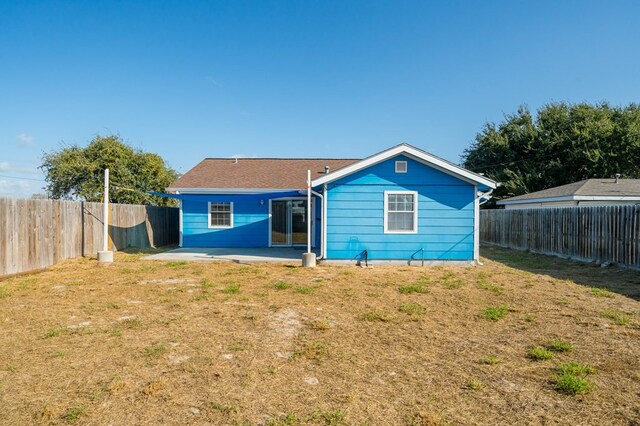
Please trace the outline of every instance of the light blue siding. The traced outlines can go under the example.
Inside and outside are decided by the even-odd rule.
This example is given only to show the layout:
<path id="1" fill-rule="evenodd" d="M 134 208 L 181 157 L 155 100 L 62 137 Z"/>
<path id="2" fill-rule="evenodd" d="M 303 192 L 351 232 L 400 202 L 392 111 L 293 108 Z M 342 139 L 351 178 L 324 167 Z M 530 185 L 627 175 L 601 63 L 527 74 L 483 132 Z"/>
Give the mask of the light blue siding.
<path id="1" fill-rule="evenodd" d="M 328 187 L 327 238 L 327 258 L 332 259 L 353 259 L 366 249 L 370 259 L 397 259 L 408 260 L 412 255 L 424 248 L 425 259 L 453 260 L 472 260 L 474 253 L 474 186 L 466 182 L 404 156 L 397 156 L 331 183 Z M 418 232 L 414 234 L 384 234 L 384 191 L 415 190 L 418 194 Z M 407 173 L 395 174 L 395 160 L 403 160 L 408 162 Z M 415 257 L 420 258 L 420 252 Z"/>
<path id="2" fill-rule="evenodd" d="M 287 197 L 300 197 L 299 193 L 295 192 L 285 193 L 255 194 L 247 195 L 232 194 L 228 195 L 187 195 L 182 201 L 183 241 L 183 247 L 269 247 L 269 200 Z M 233 202 L 233 228 L 209 228 L 208 202 Z M 318 223 L 316 223 L 316 241 L 319 241 L 320 232 Z M 318 214 L 320 203 L 316 203 Z"/>

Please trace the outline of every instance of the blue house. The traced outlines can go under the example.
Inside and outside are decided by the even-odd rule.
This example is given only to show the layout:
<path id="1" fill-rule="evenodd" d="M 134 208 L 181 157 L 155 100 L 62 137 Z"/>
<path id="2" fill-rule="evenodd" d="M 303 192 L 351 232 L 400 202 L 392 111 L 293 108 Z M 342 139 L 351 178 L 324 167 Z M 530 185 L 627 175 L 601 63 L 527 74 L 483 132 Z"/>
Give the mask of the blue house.
<path id="1" fill-rule="evenodd" d="M 311 221 L 311 241 L 322 260 L 354 260 L 366 254 L 369 260 L 404 260 L 417 259 L 455 261 L 479 261 L 479 205 L 490 196 L 498 183 L 407 144 L 401 144 L 364 159 L 313 159 L 241 158 L 237 159 L 207 158 L 176 181 L 167 190 L 181 200 L 180 215 L 180 247 L 289 247 L 307 244 L 307 221 Z M 307 170 L 311 172 L 312 209 L 307 211 Z"/>

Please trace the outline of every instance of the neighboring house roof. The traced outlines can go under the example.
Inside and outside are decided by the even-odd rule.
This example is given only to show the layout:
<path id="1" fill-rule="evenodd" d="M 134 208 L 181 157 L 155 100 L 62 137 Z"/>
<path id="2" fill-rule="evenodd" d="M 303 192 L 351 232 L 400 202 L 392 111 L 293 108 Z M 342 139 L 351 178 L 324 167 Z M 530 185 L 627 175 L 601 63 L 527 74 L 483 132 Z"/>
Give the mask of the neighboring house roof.
<path id="1" fill-rule="evenodd" d="M 330 172 L 360 161 L 356 159 L 317 159 L 307 158 L 303 159 L 265 158 L 206 158 L 171 184 L 167 190 L 174 192 L 208 192 L 212 191 L 231 192 L 242 189 L 251 191 L 270 190 L 278 189 L 295 190 L 306 188 L 307 169 L 312 171 L 312 179 L 319 174 L 325 174 L 325 167 L 329 167 Z"/>
<path id="2" fill-rule="evenodd" d="M 448 174 L 454 176 L 467 182 L 491 189 L 495 189 L 498 185 L 498 183 L 481 175 L 472 172 L 439 157 L 433 155 L 407 144 L 400 144 L 347 166 L 330 174 L 324 175 L 312 180 L 312 187 L 336 180 L 370 166 L 381 162 L 398 155 L 404 155 L 415 160 Z"/>
<path id="3" fill-rule="evenodd" d="M 616 179 L 589 179 L 518 196 L 505 199 L 496 202 L 500 205 L 511 204 L 518 204 L 536 202 L 569 201 L 573 200 L 580 201 L 607 201 L 640 200 L 640 179 L 618 179 L 616 184 Z"/>

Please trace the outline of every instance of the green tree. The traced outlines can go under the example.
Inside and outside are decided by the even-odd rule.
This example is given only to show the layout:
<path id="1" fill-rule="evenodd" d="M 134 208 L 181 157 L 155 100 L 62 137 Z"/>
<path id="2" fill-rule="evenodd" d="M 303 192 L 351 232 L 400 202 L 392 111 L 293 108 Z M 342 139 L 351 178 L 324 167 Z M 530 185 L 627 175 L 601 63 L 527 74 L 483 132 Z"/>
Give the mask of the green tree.
<path id="1" fill-rule="evenodd" d="M 497 200 L 591 178 L 611 178 L 618 172 L 625 178 L 640 178 L 640 105 L 632 104 L 625 107 L 614 107 L 606 103 L 592 105 L 584 103 L 577 104 L 553 103 L 541 107 L 534 117 L 526 107 L 520 107 L 515 114 L 509 115 L 499 124 L 487 123 L 477 135 L 474 143 L 464 153 L 462 159 L 465 167 L 498 181 L 503 185 L 494 192 L 495 198 L 487 206 L 493 206 Z"/>
<path id="2" fill-rule="evenodd" d="M 175 200 L 151 195 L 144 191 L 162 192 L 177 178 L 178 173 L 166 165 L 163 159 L 157 154 L 143 152 L 125 144 L 119 136 L 111 135 L 107 136 L 97 136 L 84 148 L 76 145 L 64 147 L 60 150 L 43 154 L 41 167 L 44 171 L 47 183 L 47 189 L 53 199 L 80 199 L 91 202 L 98 202 L 102 200 L 104 183 L 104 168 L 110 168 L 110 202 L 130 204 L 175 205 Z"/>

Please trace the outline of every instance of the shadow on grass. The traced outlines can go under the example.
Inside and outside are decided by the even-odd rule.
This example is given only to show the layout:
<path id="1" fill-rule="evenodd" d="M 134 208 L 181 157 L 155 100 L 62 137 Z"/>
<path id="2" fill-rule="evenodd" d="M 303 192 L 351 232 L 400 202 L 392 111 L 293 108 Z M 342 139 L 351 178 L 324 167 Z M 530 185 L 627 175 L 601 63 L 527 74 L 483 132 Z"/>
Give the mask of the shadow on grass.
<path id="1" fill-rule="evenodd" d="M 142 254 L 149 255 L 156 254 L 164 252 L 171 250 L 177 249 L 179 247 L 176 245 L 165 245 L 167 246 L 155 247 L 148 247 L 144 248 L 136 247 L 130 247 L 125 249 L 119 250 L 119 252 L 134 255 L 144 255 Z"/>
<path id="2" fill-rule="evenodd" d="M 481 251 L 483 257 L 516 269 L 538 274 L 548 275 L 556 279 L 569 280 L 581 285 L 591 288 L 599 288 L 608 290 L 640 301 L 640 272 L 617 267 L 609 267 L 603 268 L 593 263 L 588 263 L 564 259 L 548 255 L 535 254 L 488 245 L 483 245 Z"/>

